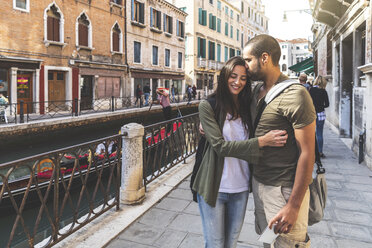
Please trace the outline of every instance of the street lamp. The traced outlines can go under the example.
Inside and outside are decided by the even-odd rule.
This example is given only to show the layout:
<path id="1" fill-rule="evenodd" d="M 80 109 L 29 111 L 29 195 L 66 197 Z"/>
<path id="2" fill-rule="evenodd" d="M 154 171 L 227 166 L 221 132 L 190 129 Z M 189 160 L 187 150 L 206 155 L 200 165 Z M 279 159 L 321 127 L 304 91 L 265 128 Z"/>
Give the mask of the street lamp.
<path id="1" fill-rule="evenodd" d="M 287 17 L 287 13 L 290 12 L 299 12 L 301 14 L 303 12 L 307 13 L 308 14 L 312 15 L 312 10 L 310 9 L 300 9 L 298 10 L 285 10 L 283 14 L 283 22 L 287 22 L 288 21 Z"/>

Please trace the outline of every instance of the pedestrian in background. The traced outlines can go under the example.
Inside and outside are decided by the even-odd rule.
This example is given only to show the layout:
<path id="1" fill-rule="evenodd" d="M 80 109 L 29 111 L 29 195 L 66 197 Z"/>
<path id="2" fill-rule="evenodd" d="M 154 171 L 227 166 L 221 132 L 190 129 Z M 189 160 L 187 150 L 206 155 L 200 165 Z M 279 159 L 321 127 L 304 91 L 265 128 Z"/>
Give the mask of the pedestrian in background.
<path id="1" fill-rule="evenodd" d="M 171 87 L 172 101 L 175 102 L 175 88 L 173 83 Z"/>
<path id="2" fill-rule="evenodd" d="M 140 107 L 142 107 L 142 94 L 141 85 L 138 84 L 137 87 L 135 95 L 136 97 L 135 105 L 137 105 L 138 100 L 140 104 Z"/>
<path id="3" fill-rule="evenodd" d="M 187 105 L 188 104 L 190 104 L 192 97 L 192 90 L 191 85 L 188 85 L 187 89 L 186 90 L 187 95 L 188 99 Z"/>
<path id="4" fill-rule="evenodd" d="M 327 84 L 327 80 L 323 77 L 319 75 L 315 80 L 313 86 L 310 90 L 310 94 L 312 98 L 315 109 L 317 114 L 316 125 L 316 135 L 320 156 L 325 159 L 325 156 L 323 152 L 323 133 L 324 125 L 326 117 L 325 112 L 325 108 L 329 107 L 329 100 L 328 95 L 325 89 Z"/>
<path id="5" fill-rule="evenodd" d="M 148 106 L 148 102 L 151 90 L 149 84 L 147 83 L 144 87 L 143 89 L 145 98 L 145 106 Z"/>
<path id="6" fill-rule="evenodd" d="M 303 73 L 301 73 L 299 77 L 299 82 L 304 86 L 305 86 L 308 91 L 310 90 L 311 86 L 307 80 L 308 78 L 307 79 L 307 74 Z"/>
<path id="7" fill-rule="evenodd" d="M 193 85 L 192 90 L 192 95 L 193 99 L 196 99 L 197 89 L 195 85 Z"/>
<path id="8" fill-rule="evenodd" d="M 238 238 L 244 221 L 250 186 L 251 172 L 247 162 L 258 162 L 261 147 L 270 146 L 283 147 L 287 138 L 285 131 L 271 131 L 261 137 L 249 139 L 253 134 L 253 130 L 249 105 L 251 97 L 251 85 L 248 78 L 244 60 L 237 56 L 230 59 L 221 70 L 217 88 L 215 93 L 211 95 L 208 101 L 204 100 L 199 104 L 199 117 L 207 140 L 202 161 L 192 188 L 197 192 L 197 199 L 202 220 L 204 237 L 207 248 L 233 248 L 237 246 Z M 210 105 L 209 100 L 215 102 L 215 108 Z"/>

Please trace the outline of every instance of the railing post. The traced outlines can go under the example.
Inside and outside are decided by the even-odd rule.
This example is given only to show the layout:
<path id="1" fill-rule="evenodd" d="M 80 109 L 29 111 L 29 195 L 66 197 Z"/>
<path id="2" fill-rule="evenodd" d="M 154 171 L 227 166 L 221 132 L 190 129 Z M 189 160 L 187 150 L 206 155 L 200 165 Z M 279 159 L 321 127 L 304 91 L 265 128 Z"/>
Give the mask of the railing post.
<path id="1" fill-rule="evenodd" d="M 199 90 L 198 95 L 198 100 L 201 100 L 201 95 Z"/>
<path id="2" fill-rule="evenodd" d="M 143 181 L 143 143 L 144 127 L 137 123 L 131 123 L 124 125 L 121 129 L 121 133 L 124 134 L 122 142 L 122 155 L 121 188 L 121 203 L 130 205 L 142 203 L 145 197 L 145 189 Z"/>
<path id="3" fill-rule="evenodd" d="M 24 101 L 22 100 L 20 100 L 20 123 L 24 123 Z"/>
<path id="4" fill-rule="evenodd" d="M 114 99 L 115 101 L 114 96 L 112 96 L 111 99 L 111 111 L 114 112 L 115 110 L 115 104 Z"/>
<path id="5" fill-rule="evenodd" d="M 78 116 L 78 100 L 76 97 L 74 100 L 74 106 L 75 110 L 74 108 L 75 112 L 75 116 Z"/>

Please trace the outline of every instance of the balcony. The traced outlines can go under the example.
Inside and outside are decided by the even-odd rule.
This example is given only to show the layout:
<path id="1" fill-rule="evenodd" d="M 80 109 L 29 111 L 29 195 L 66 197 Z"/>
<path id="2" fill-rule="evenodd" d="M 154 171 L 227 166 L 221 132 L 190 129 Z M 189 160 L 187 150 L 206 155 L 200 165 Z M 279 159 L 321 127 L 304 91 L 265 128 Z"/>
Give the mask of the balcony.
<path id="1" fill-rule="evenodd" d="M 212 60 L 208 60 L 208 69 L 212 70 L 216 70 L 216 61 Z"/>
<path id="2" fill-rule="evenodd" d="M 197 57 L 197 64 L 198 68 L 206 68 L 207 62 L 208 61 L 204 58 L 199 57 L 198 59 Z"/>
<path id="3" fill-rule="evenodd" d="M 224 64 L 223 62 L 217 62 L 217 70 L 221 70 L 223 68 Z"/>

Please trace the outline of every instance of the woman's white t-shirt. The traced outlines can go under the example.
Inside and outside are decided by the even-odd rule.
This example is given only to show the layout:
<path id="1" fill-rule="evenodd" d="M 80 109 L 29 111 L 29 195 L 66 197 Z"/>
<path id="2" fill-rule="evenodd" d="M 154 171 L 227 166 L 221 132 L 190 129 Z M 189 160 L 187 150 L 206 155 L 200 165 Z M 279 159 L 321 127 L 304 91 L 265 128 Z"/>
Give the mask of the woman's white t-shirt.
<path id="1" fill-rule="evenodd" d="M 231 157 L 224 157 L 224 166 L 220 185 L 219 192 L 228 193 L 238 193 L 246 191 L 249 189 L 249 181 L 250 173 L 247 161 Z M 234 120 L 228 120 L 232 117 L 228 113 L 223 127 L 223 136 L 226 141 L 236 141 L 247 140 L 249 137 L 248 133 L 243 124 L 241 118 L 238 118 Z"/>

